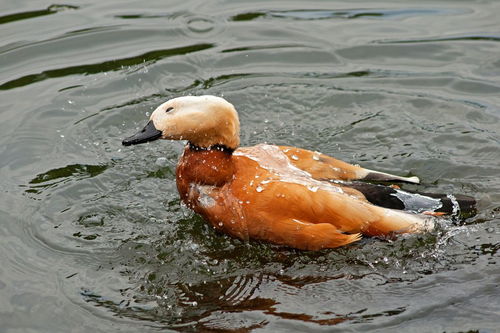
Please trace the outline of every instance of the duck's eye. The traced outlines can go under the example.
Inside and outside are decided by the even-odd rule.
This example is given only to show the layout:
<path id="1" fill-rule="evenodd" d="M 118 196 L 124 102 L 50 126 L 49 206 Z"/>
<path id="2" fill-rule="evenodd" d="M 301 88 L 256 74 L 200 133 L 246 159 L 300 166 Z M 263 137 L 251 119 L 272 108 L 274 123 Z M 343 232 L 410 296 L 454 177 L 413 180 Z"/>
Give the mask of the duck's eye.
<path id="1" fill-rule="evenodd" d="M 165 112 L 168 112 L 174 109 L 173 107 L 168 107 L 170 108 L 167 108 Z"/>

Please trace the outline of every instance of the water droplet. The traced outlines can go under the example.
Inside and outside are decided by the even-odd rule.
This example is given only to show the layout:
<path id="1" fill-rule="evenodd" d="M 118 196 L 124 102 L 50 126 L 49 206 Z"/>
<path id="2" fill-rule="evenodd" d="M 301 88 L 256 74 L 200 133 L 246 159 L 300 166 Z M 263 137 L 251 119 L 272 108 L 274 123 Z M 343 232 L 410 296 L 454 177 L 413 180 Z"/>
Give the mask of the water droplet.
<path id="1" fill-rule="evenodd" d="M 313 160 L 319 161 L 320 159 L 320 154 L 322 153 L 320 153 L 316 151 L 315 151 L 312 157 Z"/>
<path id="2" fill-rule="evenodd" d="M 448 194 L 447 197 L 448 198 L 449 198 L 452 204 L 452 215 L 455 216 L 460 212 L 460 207 L 457 200 L 456 199 L 452 194 Z"/>
<path id="3" fill-rule="evenodd" d="M 256 189 L 256 191 L 260 193 L 261 191 L 262 193 L 263 189 L 261 186 L 257 186 Z"/>
<path id="4" fill-rule="evenodd" d="M 317 192 L 319 188 L 319 186 L 307 186 L 308 189 L 313 192 Z"/>
<path id="5" fill-rule="evenodd" d="M 293 155 L 290 157 L 294 160 L 299 160 L 298 156 L 294 155 Z"/>
<path id="6" fill-rule="evenodd" d="M 167 158 L 163 157 L 159 157 L 155 162 L 156 165 L 163 167 L 167 165 Z"/>
<path id="7" fill-rule="evenodd" d="M 223 226 L 223 222 L 219 222 L 218 224 L 220 228 L 221 227 Z"/>

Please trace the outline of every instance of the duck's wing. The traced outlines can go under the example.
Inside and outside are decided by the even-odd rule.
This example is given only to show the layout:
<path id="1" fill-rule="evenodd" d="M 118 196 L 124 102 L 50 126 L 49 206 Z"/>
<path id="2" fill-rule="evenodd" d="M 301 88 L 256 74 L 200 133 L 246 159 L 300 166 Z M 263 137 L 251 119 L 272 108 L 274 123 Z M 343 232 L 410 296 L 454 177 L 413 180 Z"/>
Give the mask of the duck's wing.
<path id="1" fill-rule="evenodd" d="M 403 190 L 396 187 L 391 187 L 374 184 L 352 181 L 358 180 L 419 183 L 419 179 L 415 177 L 402 177 L 367 169 L 341 161 L 320 153 L 293 147 L 279 146 L 280 149 L 294 166 L 307 172 L 314 178 L 318 180 L 343 180 L 342 186 L 360 192 L 365 199 L 373 204 L 382 207 L 417 212 L 425 212 L 431 214 L 451 214 L 467 217 L 476 214 L 476 200 L 469 196 L 457 194 L 426 193 Z"/>
<path id="2" fill-rule="evenodd" d="M 282 146 L 278 146 L 281 151 L 286 155 L 294 166 L 307 172 L 314 178 L 318 180 L 340 180 L 344 181 L 357 180 L 380 181 L 389 181 L 414 183 L 418 184 L 420 182 L 419 178 L 415 176 L 411 177 L 403 177 L 386 173 L 368 169 L 347 163 L 324 154 L 294 147 Z"/>
<path id="3" fill-rule="evenodd" d="M 335 159 L 327 155 L 293 147 L 279 146 L 280 150 L 285 154 L 293 165 L 309 173 L 314 178 L 318 180 L 343 180 L 342 186 L 358 191 L 371 203 L 382 207 L 417 212 L 423 212 L 441 214 L 459 214 L 465 217 L 476 214 L 476 200 L 469 196 L 457 194 L 453 195 L 448 194 L 415 192 L 392 187 L 354 181 L 358 180 L 419 183 L 419 179 L 415 177 L 402 177 L 381 172 L 370 170 Z"/>
<path id="4" fill-rule="evenodd" d="M 432 222 L 425 217 L 375 206 L 367 202 L 343 193 L 333 186 L 327 185 L 319 188 L 302 184 L 296 184 L 279 181 L 275 181 L 262 185 L 257 185 L 259 191 L 250 196 L 249 203 L 250 209 L 245 210 L 248 223 L 248 230 L 251 238 L 257 238 L 304 249 L 316 249 L 344 245 L 359 239 L 359 233 L 370 236 L 383 236 L 404 233 L 421 232 L 432 228 Z M 254 188 L 249 188 L 251 195 Z"/>
<path id="5" fill-rule="evenodd" d="M 220 210 L 219 219 L 225 219 L 220 225 L 224 227 L 226 232 L 235 235 L 242 233 L 229 230 L 233 228 L 241 229 L 242 225 L 239 221 L 245 221 L 244 229 L 249 238 L 260 239 L 301 249 L 315 249 L 340 246 L 358 240 L 360 233 L 371 236 L 418 232 L 428 230 L 433 227 L 425 217 L 375 206 L 364 200 L 346 193 L 339 186 L 311 179 L 307 180 L 298 175 L 291 173 L 287 175 L 277 175 L 268 169 L 260 167 L 254 160 L 240 158 L 237 166 L 238 174 L 229 186 L 221 190 L 217 203 Z"/>

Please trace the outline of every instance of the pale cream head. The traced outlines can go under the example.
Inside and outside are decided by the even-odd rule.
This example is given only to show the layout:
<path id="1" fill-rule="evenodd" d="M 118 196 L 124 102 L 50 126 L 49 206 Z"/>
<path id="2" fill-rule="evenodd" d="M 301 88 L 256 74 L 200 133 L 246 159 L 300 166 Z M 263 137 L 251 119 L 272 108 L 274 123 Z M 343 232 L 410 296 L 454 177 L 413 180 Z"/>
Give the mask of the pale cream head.
<path id="1" fill-rule="evenodd" d="M 152 114 L 150 118 L 156 129 L 162 132 L 162 139 L 187 140 L 195 145 L 206 148 L 217 144 L 226 146 L 235 150 L 239 145 L 239 122 L 238 115 L 233 105 L 222 98 L 205 94 L 204 96 L 189 96 L 174 98 L 160 105 Z"/>

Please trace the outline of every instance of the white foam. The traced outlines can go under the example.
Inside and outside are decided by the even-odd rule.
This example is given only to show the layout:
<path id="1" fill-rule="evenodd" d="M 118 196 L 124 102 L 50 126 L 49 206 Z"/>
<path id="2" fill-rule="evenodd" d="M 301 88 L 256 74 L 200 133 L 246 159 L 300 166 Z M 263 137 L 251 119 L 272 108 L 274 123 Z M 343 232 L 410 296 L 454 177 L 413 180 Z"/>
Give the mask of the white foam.
<path id="1" fill-rule="evenodd" d="M 198 202 L 202 208 L 210 208 L 214 206 L 215 206 L 216 202 L 211 195 L 214 188 L 213 186 L 202 185 L 196 184 L 191 184 L 191 190 L 198 192 Z M 192 196 L 191 192 L 189 195 Z"/>
<path id="2" fill-rule="evenodd" d="M 316 180 L 312 178 L 311 174 L 293 165 L 287 156 L 278 146 L 264 144 L 260 144 L 253 147 L 244 147 L 236 150 L 233 155 L 246 157 L 258 163 L 260 167 L 267 170 L 272 174 L 276 176 L 276 179 L 267 179 L 259 184 L 259 186 L 263 191 L 266 184 L 278 181 L 280 182 L 296 184 L 305 186 L 313 192 L 321 190 L 338 193 L 343 193 L 343 190 L 339 187 L 326 182 Z"/>

